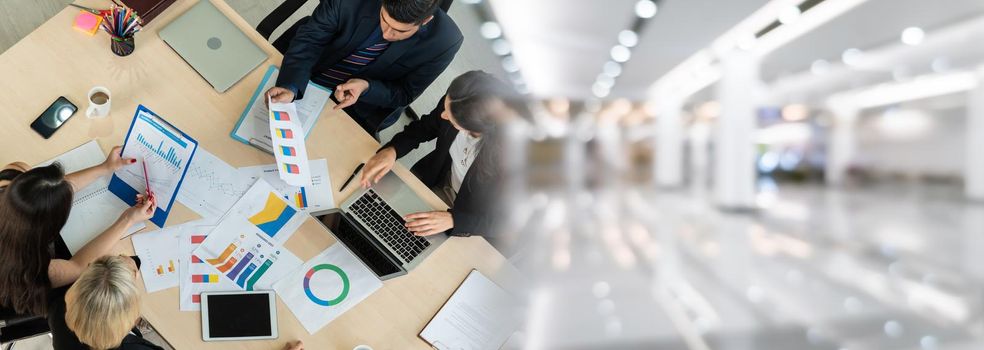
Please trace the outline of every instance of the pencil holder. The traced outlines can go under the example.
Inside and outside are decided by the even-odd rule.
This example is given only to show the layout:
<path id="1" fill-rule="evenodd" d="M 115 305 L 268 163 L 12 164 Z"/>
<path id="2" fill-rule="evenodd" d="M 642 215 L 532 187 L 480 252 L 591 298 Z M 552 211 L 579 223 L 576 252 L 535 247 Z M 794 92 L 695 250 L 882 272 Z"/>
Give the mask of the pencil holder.
<path id="1" fill-rule="evenodd" d="M 111 36 L 111 50 L 117 55 L 122 57 L 130 55 L 135 49 L 135 43 L 133 35 L 125 37 Z"/>

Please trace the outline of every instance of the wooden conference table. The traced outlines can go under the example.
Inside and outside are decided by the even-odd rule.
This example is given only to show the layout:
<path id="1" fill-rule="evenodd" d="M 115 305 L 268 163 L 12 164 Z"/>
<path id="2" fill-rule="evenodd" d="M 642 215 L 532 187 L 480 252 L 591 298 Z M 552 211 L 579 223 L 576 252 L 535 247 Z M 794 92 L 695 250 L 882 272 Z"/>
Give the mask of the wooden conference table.
<path id="1" fill-rule="evenodd" d="M 235 167 L 274 163 L 273 156 L 232 140 L 228 135 L 263 76 L 267 66 L 280 64 L 282 56 L 222 0 L 210 0 L 269 54 L 270 58 L 225 93 L 218 93 L 157 36 L 159 30 L 198 1 L 179 0 L 136 36 L 136 51 L 128 57 L 117 57 L 109 50 L 109 38 L 104 32 L 91 37 L 70 27 L 77 10 L 69 6 L 0 56 L 0 163 L 20 160 L 34 165 L 96 138 L 104 151 L 121 144 L 137 105 L 142 103 L 199 141 L 200 145 Z M 384 282 L 384 287 L 313 335 L 308 333 L 281 300 L 278 305 L 280 339 L 271 341 L 227 342 L 202 342 L 199 312 L 179 312 L 177 287 L 144 296 L 142 314 L 175 349 L 281 349 L 287 340 L 303 340 L 309 349 L 350 349 L 361 343 L 380 349 L 429 348 L 417 335 L 473 267 L 498 281 L 515 278 L 515 270 L 483 238 L 451 238 L 409 275 Z M 380 145 L 342 111 L 332 111 L 330 102 L 307 140 L 310 159 L 328 158 L 333 189 L 338 189 L 356 165 L 370 157 Z M 65 96 L 79 107 L 79 112 L 49 139 L 43 139 L 28 126 L 57 96 Z M 308 260 L 335 242 L 333 237 L 313 220 L 308 220 L 285 245 L 302 260 Z M 102 119 L 87 119 L 84 114 L 88 89 L 101 84 L 112 91 L 111 115 Z M 437 209 L 447 207 L 405 168 L 399 165 L 393 170 Z M 169 226 L 197 219 L 198 215 L 175 201 L 175 208 L 168 221 Z M 108 8 L 109 0 L 79 0 L 79 4 L 96 8 Z M 337 203 L 347 198 L 359 186 L 351 185 L 343 192 L 333 194 Z M 132 253 L 130 238 L 119 242 L 117 251 Z M 146 231 L 156 228 L 149 222 Z"/>

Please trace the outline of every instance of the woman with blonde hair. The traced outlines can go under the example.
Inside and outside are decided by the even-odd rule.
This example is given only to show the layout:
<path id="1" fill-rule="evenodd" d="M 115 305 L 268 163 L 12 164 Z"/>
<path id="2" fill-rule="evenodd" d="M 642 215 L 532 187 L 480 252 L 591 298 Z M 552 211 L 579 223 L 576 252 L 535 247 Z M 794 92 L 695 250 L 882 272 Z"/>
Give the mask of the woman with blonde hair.
<path id="1" fill-rule="evenodd" d="M 135 326 L 140 318 L 141 290 L 136 285 L 139 261 L 126 256 L 104 256 L 93 261 L 71 287 L 58 289 L 54 293 L 58 296 L 48 308 L 48 319 L 52 334 L 54 350 L 163 350 L 163 348 L 146 340 Z M 304 344 L 299 341 L 286 343 L 284 350 L 304 350 Z"/>
<path id="2" fill-rule="evenodd" d="M 55 350 L 76 349 L 87 349 L 100 350 L 117 349 L 162 350 L 162 348 L 145 340 L 135 326 L 140 317 L 141 292 L 135 281 L 138 269 L 134 260 L 125 256 L 104 256 L 92 262 L 67 291 L 64 298 L 60 298 L 49 307 L 49 322 L 51 326 L 54 346 Z"/>

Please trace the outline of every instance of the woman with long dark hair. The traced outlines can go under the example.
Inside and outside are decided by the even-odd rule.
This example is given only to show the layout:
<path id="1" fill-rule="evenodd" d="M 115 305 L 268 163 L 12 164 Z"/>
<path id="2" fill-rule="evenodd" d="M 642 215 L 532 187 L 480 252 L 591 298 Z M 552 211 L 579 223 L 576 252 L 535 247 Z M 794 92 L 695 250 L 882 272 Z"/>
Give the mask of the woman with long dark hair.
<path id="1" fill-rule="evenodd" d="M 137 205 L 126 210 L 115 223 L 69 258 L 55 252 L 55 243 L 69 216 L 74 192 L 85 187 L 100 177 L 106 176 L 128 164 L 133 164 L 136 160 L 120 158 L 120 148 L 116 146 L 102 164 L 66 176 L 58 164 L 29 169 L 24 163 L 13 163 L 0 171 L 0 308 L 6 308 L 22 315 L 44 315 L 49 302 L 48 296 L 51 289 L 66 286 L 74 282 L 89 263 L 101 256 L 106 255 L 125 234 L 132 225 L 150 218 L 156 208 L 155 204 L 138 196 Z"/>
<path id="2" fill-rule="evenodd" d="M 406 217 L 408 229 L 420 237 L 445 232 L 456 236 L 491 235 L 495 225 L 501 176 L 503 130 L 506 123 L 515 118 L 528 116 L 525 104 L 507 84 L 487 73 L 480 71 L 470 71 L 454 79 L 440 103 L 430 113 L 411 123 L 367 161 L 361 179 L 362 187 L 368 187 L 377 182 L 391 170 L 397 158 L 402 157 L 425 142 L 437 139 L 435 149 L 413 166 L 412 171 L 452 208 L 447 211 L 435 211 L 411 214 Z"/>

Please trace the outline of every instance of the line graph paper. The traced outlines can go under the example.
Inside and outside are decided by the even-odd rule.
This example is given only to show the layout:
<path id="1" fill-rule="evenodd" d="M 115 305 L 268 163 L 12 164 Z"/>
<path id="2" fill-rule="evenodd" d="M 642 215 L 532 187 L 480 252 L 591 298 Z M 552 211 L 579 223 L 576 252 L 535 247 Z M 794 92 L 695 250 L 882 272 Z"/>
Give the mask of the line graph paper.
<path id="1" fill-rule="evenodd" d="M 210 217 L 221 216 L 233 206 L 251 186 L 253 181 L 248 177 L 240 175 L 237 170 L 203 148 L 199 148 L 187 172 L 184 183 L 177 200 L 203 217 Z"/>

